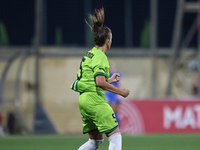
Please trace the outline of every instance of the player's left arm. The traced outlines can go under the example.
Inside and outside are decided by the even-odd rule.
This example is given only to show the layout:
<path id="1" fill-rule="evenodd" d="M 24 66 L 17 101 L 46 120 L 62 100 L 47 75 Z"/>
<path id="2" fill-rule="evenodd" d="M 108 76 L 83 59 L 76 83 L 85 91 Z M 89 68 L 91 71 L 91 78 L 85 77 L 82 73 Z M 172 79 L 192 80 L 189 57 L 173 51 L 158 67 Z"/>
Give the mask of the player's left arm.
<path id="1" fill-rule="evenodd" d="M 120 80 L 120 74 L 119 73 L 115 73 L 109 78 L 108 78 L 107 82 L 111 84 L 112 83 L 121 81 Z"/>

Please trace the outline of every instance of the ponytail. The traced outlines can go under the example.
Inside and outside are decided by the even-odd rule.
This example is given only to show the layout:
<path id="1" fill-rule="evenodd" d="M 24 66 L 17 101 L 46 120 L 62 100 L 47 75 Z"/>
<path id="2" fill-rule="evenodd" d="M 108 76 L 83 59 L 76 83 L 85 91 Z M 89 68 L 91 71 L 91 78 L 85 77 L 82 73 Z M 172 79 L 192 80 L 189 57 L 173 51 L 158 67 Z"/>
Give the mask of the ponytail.
<path id="1" fill-rule="evenodd" d="M 110 39 L 110 35 L 111 31 L 108 27 L 104 26 L 103 27 L 104 19 L 104 9 L 102 8 L 99 10 L 95 10 L 96 16 L 94 15 L 89 14 L 89 17 L 92 22 L 92 28 L 87 22 L 86 20 L 86 22 L 90 27 L 93 34 L 94 35 L 95 45 L 99 46 L 103 46 L 105 43 L 106 39 Z"/>

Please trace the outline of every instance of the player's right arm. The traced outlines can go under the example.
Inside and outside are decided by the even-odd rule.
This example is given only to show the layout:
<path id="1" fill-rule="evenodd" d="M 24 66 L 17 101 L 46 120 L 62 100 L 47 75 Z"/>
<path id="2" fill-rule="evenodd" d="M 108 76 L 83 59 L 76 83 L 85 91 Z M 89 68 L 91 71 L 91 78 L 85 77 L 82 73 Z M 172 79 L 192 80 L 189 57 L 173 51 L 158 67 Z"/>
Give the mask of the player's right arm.
<path id="1" fill-rule="evenodd" d="M 120 89 L 112 85 L 105 81 L 105 76 L 99 75 L 98 74 L 95 78 L 97 86 L 98 86 L 105 90 L 115 93 L 124 97 L 127 97 L 129 95 L 130 91 L 127 89 Z"/>

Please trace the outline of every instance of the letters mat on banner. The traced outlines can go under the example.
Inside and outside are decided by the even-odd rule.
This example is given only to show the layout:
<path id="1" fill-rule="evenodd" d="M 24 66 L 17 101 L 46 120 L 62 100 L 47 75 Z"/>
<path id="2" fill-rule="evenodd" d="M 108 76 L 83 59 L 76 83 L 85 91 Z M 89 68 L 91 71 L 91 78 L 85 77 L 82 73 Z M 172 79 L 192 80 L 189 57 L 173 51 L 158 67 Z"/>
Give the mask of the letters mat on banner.
<path id="1" fill-rule="evenodd" d="M 120 106 L 119 115 L 121 120 L 120 123 L 120 130 L 122 134 L 132 134 L 155 133 L 195 133 L 199 132 L 200 134 L 200 101 L 183 101 L 161 100 L 160 101 L 154 100 L 142 100 L 138 101 L 134 100 L 126 100 L 128 101 L 123 101 Z"/>

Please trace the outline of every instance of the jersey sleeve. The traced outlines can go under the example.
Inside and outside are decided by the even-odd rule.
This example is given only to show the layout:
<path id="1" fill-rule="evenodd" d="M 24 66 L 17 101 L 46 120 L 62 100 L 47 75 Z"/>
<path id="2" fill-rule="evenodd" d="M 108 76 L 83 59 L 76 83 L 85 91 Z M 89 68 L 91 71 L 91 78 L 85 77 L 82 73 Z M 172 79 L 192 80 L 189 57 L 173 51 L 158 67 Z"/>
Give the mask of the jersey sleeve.
<path id="1" fill-rule="evenodd" d="M 109 76 L 109 65 L 108 61 L 106 57 L 100 57 L 102 58 L 98 58 L 95 62 L 95 64 L 93 69 L 94 73 L 94 77 L 96 77 L 98 75 L 102 75 L 106 77 L 107 79 Z"/>

